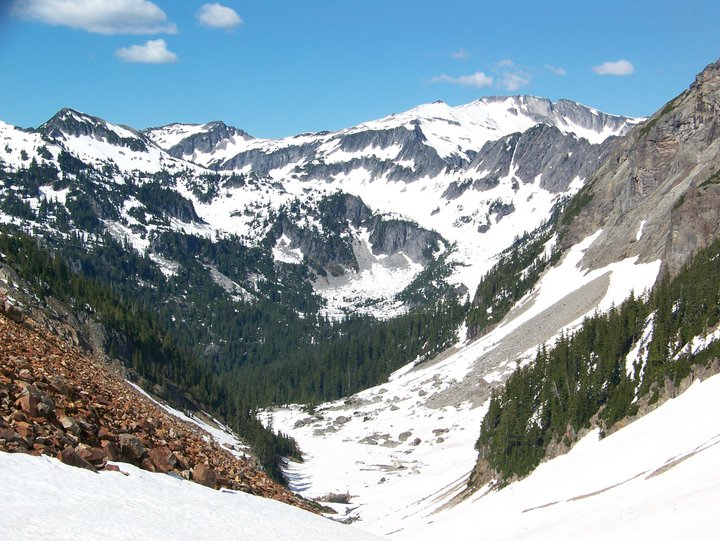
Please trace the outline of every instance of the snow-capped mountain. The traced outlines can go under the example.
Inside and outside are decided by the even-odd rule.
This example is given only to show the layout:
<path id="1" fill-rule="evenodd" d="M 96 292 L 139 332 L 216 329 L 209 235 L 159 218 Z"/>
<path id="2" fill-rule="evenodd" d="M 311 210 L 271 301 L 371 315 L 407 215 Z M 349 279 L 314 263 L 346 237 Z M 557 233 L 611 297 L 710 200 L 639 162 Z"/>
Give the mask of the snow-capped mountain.
<path id="1" fill-rule="evenodd" d="M 427 230 L 436 231 L 455 248 L 446 262 L 453 268 L 449 282 L 472 292 L 494 256 L 516 237 L 541 225 L 560 198 L 572 195 L 597 166 L 607 149 L 606 138 L 626 133 L 639 120 L 605 114 L 568 100 L 552 101 L 529 96 L 485 98 L 457 108 L 438 102 L 336 132 L 323 132 L 274 140 L 250 139 L 243 132 L 215 123 L 199 126 L 172 126 L 147 130 L 145 134 L 174 155 L 219 170 L 271 179 L 270 196 L 259 204 L 273 207 L 291 197 L 307 201 L 309 193 L 340 191 L 359 197 L 374 211 L 411 220 Z M 387 274 L 386 267 L 375 261 L 364 276 L 348 275 L 343 286 L 330 285 L 319 290 L 329 299 L 351 299 L 369 288 L 367 283 Z M 418 270 L 406 267 L 406 277 L 398 282 L 406 284 Z M 359 235 L 352 234 L 362 260 L 363 243 Z M 287 247 L 303 256 L 301 247 L 291 240 Z M 225 205 L 240 198 L 231 195 Z M 218 214 L 208 208 L 207 216 Z"/>
<path id="2" fill-rule="evenodd" d="M 485 142 L 497 140 L 512 133 L 521 133 L 538 124 L 557 127 L 562 133 L 584 138 L 593 144 L 599 144 L 609 137 L 622 135 L 639 120 L 606 114 L 572 101 L 562 99 L 555 103 L 547 99 L 529 96 L 497 97 L 483 98 L 466 105 L 452 107 L 441 101 L 423 105 L 407 111 L 336 132 L 323 132 L 273 140 L 255 139 L 242 131 L 217 122 L 200 125 L 174 124 L 144 131 L 149 137 L 172 154 L 215 169 L 240 169 L 253 158 L 240 156 L 245 153 L 264 154 L 276 153 L 283 149 L 302 158 L 295 160 L 299 166 L 316 159 L 331 163 L 346 162 L 355 155 L 389 159 L 401 162 L 414 160 L 407 152 L 407 142 L 412 140 L 413 133 L 440 158 L 452 158 L 468 162 Z"/>
<path id="3" fill-rule="evenodd" d="M 53 166 L 63 180 L 28 194 L 31 207 L 50 197 L 54 201 L 91 199 L 90 207 L 110 233 L 152 257 L 171 276 L 179 264 L 152 239 L 163 231 L 185 231 L 206 238 L 235 234 L 252 247 L 272 243 L 272 257 L 277 263 L 307 265 L 314 290 L 325 302 L 325 313 L 335 316 L 362 309 L 385 318 L 407 310 L 408 301 L 397 298 L 418 295 L 406 290 L 431 263 L 445 267 L 438 291 L 472 292 L 496 255 L 517 237 L 547 221 L 555 204 L 575 193 L 609 149 L 608 137 L 626 132 L 638 120 L 604 114 L 573 102 L 521 96 L 504 98 L 486 98 L 455 108 L 439 102 L 333 133 L 306 134 L 277 140 L 254 139 L 243 131 L 215 121 L 202 125 L 174 124 L 141 132 L 66 108 L 36 130 L 22 130 L 2 123 L 0 159 L 14 171 L 35 166 Z M 331 205 L 333 196 L 358 198 L 366 216 L 361 222 L 337 212 L 331 223 L 321 216 Z M 131 187 L 150 182 L 175 193 L 171 208 L 159 209 Z M 248 274 L 230 289 L 252 292 L 254 280 Z M 77 175 L 94 185 L 78 192 Z"/>

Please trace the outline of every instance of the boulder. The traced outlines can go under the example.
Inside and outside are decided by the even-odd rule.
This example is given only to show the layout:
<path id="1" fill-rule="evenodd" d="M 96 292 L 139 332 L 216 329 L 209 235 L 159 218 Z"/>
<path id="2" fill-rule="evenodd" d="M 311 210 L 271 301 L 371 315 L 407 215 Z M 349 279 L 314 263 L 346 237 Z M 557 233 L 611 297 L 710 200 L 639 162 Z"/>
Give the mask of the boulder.
<path id="1" fill-rule="evenodd" d="M 141 441 L 134 435 L 125 433 L 119 435 L 120 448 L 124 456 L 134 460 L 138 460 L 142 457 L 146 450 Z"/>
<path id="2" fill-rule="evenodd" d="M 76 436 L 81 433 L 81 429 L 77 422 L 72 418 L 65 415 L 59 415 L 58 420 L 66 431 Z"/>
<path id="3" fill-rule="evenodd" d="M 102 449 L 110 460 L 114 461 L 118 461 L 122 458 L 122 453 L 120 448 L 116 442 L 105 440 L 101 442 Z"/>
<path id="4" fill-rule="evenodd" d="M 108 460 L 108 455 L 104 450 L 100 448 L 96 448 L 88 446 L 83 446 L 77 450 L 78 455 L 83 459 L 94 465 L 95 467 L 100 468 L 104 467 Z"/>
<path id="5" fill-rule="evenodd" d="M 91 463 L 81 457 L 74 449 L 68 448 L 58 453 L 57 456 L 58 459 L 65 464 L 86 469 L 94 472 L 96 469 Z"/>
<path id="6" fill-rule="evenodd" d="M 168 447 L 163 446 L 161 447 L 156 447 L 148 451 L 148 455 L 156 470 L 165 473 L 173 469 L 177 462 L 173 453 Z"/>
<path id="7" fill-rule="evenodd" d="M 24 311 L 19 307 L 12 304 L 9 300 L 5 300 L 1 305 L 0 303 L 0 309 L 8 318 L 17 323 L 21 323 L 24 318 Z"/>
<path id="8" fill-rule="evenodd" d="M 217 477 L 215 473 L 208 464 L 203 463 L 196 465 L 192 472 L 192 480 L 198 483 L 211 488 L 215 487 L 217 481 Z"/>
<path id="9" fill-rule="evenodd" d="M 39 397 L 28 394 L 24 394 L 16 401 L 16 405 L 22 410 L 22 412 L 31 417 L 38 417 L 38 409 L 37 409 L 39 402 Z"/>

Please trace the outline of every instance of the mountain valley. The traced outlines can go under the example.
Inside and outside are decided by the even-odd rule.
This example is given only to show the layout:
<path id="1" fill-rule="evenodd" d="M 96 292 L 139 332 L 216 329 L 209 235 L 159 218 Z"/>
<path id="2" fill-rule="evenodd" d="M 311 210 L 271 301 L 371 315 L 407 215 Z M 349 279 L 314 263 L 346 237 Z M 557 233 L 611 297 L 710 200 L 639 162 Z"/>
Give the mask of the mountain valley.
<path id="1" fill-rule="evenodd" d="M 706 67 L 688 89 L 646 120 L 610 115 L 569 100 L 552 101 L 532 96 L 488 97 L 454 108 L 440 101 L 335 132 L 308 133 L 281 139 L 259 139 L 220 121 L 136 130 L 66 108 L 35 130 L 0 124 L 0 320 L 4 333 L 41 333 L 57 357 L 66 347 L 79 366 L 97 361 L 114 367 L 127 379 L 176 414 L 209 415 L 234 431 L 257 470 L 224 465 L 217 477 L 238 477 L 228 488 L 263 494 L 240 481 L 253 476 L 278 499 L 354 525 L 347 538 L 416 539 L 481 531 L 492 539 L 599 537 L 599 524 L 618 535 L 669 535 L 668 525 L 680 519 L 693 535 L 703 535 L 720 485 L 714 475 L 718 426 L 706 413 L 717 405 L 720 292 L 719 285 L 720 61 Z M 50 389 L 38 370 L 46 356 L 13 363 L 12 338 L 2 342 L 0 449 L 50 455 L 89 452 L 102 438 L 96 433 L 50 443 L 60 417 L 47 414 L 55 428 L 42 428 L 8 410 L 29 386 L 23 367 Z M 138 457 L 125 467 L 133 483 L 163 469 Z M 3 456 L 0 473 L 20 482 L 24 465 Z M 164 447 L 169 438 L 144 434 L 146 448 Z M 55 395 L 54 407 L 92 409 L 79 398 L 71 406 Z M 341 532 L 312 524 L 330 540 Z M 190 478 L 194 463 L 175 474 Z"/>

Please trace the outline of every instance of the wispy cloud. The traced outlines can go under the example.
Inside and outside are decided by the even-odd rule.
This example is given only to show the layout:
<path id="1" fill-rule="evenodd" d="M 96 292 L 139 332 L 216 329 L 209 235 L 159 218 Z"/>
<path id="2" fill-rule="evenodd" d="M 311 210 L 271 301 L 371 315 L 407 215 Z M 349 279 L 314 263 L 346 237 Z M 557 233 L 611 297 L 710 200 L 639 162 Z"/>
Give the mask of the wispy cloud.
<path id="1" fill-rule="evenodd" d="M 218 3 L 211 3 L 202 5 L 200 9 L 197 13 L 197 19 L 203 25 L 212 28 L 218 28 L 230 31 L 243 23 L 242 19 L 233 9 L 222 5 Z"/>
<path id="2" fill-rule="evenodd" d="M 458 60 L 466 60 L 470 58 L 471 58 L 471 54 L 463 48 L 460 48 L 459 50 L 451 52 L 449 55 L 451 58 Z"/>
<path id="3" fill-rule="evenodd" d="M 463 86 L 467 86 L 479 88 L 488 87 L 493 85 L 494 80 L 492 76 L 488 76 L 482 72 L 479 71 L 472 74 L 453 77 L 446 74 L 439 75 L 430 79 L 430 83 L 448 83 Z"/>
<path id="4" fill-rule="evenodd" d="M 559 76 L 563 76 L 567 73 L 565 69 L 564 68 L 550 65 L 545 65 L 545 69 L 554 74 Z"/>
<path id="5" fill-rule="evenodd" d="M 514 92 L 528 85 L 532 79 L 531 73 L 526 69 L 516 65 L 511 59 L 504 59 L 496 64 L 495 69 L 497 76 L 497 83 L 499 87 L 510 92 Z"/>
<path id="6" fill-rule="evenodd" d="M 626 60 L 622 59 L 615 62 L 605 62 L 592 68 L 595 73 L 599 75 L 604 75 L 625 76 L 633 74 L 635 72 L 635 68 L 633 64 Z"/>
<path id="7" fill-rule="evenodd" d="M 164 64 L 177 62 L 178 58 L 176 54 L 168 50 L 166 42 L 162 39 L 150 40 L 143 45 L 135 45 L 125 48 L 121 48 L 116 51 L 115 55 L 125 62 L 136 63 Z"/>
<path id="8" fill-rule="evenodd" d="M 164 33 L 173 34 L 177 33 L 177 25 L 169 22 L 164 11 L 155 4 L 147 0 L 13 0 L 12 13 L 19 17 L 56 26 L 63 26 L 95 33 L 112 35 L 119 34 L 151 34 Z"/>

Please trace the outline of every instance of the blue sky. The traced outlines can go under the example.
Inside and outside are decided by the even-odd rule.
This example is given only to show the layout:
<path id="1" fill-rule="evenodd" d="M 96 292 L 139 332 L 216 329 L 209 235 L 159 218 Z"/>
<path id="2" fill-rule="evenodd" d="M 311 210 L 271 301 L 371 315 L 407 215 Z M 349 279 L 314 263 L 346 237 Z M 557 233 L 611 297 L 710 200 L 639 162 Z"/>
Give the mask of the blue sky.
<path id="1" fill-rule="evenodd" d="M 37 126 L 66 106 L 138 128 L 181 122 L 221 120 L 261 137 L 280 137 L 308 131 L 335 130 L 440 99 L 455 106 L 490 94 L 527 94 L 576 100 L 607 112 L 635 116 L 649 115 L 688 86 L 697 72 L 720 56 L 720 3 L 716 0 L 656 1 L 515 1 L 491 2 L 464 0 L 223 0 L 219 3 L 187 0 L 0 0 L 0 119 L 19 126 Z"/>

